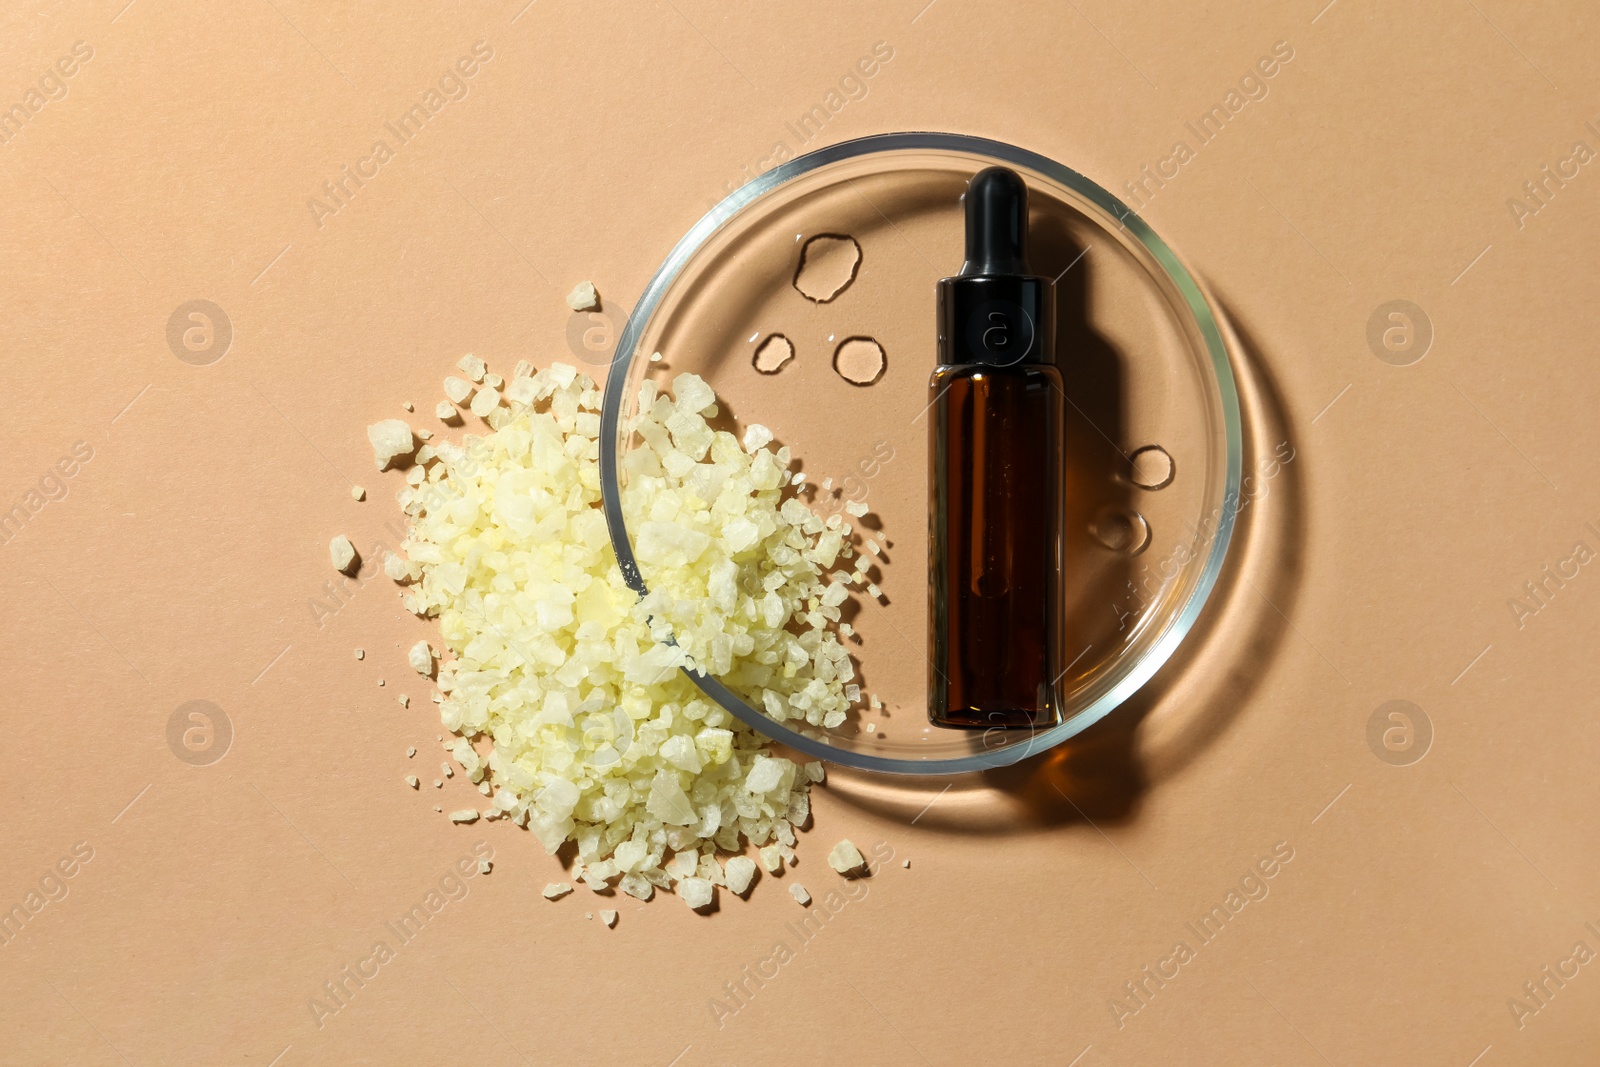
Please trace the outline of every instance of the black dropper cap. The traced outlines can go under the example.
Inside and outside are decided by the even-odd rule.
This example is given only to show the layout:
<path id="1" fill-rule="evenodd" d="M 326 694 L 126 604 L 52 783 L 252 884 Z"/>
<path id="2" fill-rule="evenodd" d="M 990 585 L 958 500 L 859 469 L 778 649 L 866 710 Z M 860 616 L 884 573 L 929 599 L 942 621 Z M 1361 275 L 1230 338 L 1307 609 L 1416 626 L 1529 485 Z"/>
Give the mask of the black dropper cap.
<path id="1" fill-rule="evenodd" d="M 989 167 L 977 173 L 970 181 L 965 195 L 965 261 L 958 275 L 938 282 L 939 362 L 945 365 L 1006 365 L 1051 361 L 1053 346 L 1053 282 L 1031 273 L 1027 260 L 1027 188 L 1021 177 L 1007 167 Z"/>

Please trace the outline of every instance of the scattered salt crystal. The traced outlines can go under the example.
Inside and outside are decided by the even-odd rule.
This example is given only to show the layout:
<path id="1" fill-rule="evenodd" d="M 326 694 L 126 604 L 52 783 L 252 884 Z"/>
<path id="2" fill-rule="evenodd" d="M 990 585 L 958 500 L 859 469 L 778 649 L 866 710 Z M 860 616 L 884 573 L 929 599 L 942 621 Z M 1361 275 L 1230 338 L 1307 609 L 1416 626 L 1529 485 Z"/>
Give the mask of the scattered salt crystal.
<path id="1" fill-rule="evenodd" d="M 449 817 L 452 822 L 459 823 L 469 823 L 477 821 L 481 814 L 475 809 L 469 808 L 455 811 L 451 813 Z"/>
<path id="2" fill-rule="evenodd" d="M 334 537 L 330 543 L 330 555 L 333 566 L 337 571 L 348 574 L 356 559 L 356 553 L 352 544 L 346 536 L 341 534 Z"/>
<path id="3" fill-rule="evenodd" d="M 409 746 L 406 753 L 408 758 L 412 758 L 415 756 L 417 749 L 413 746 Z"/>
<path id="4" fill-rule="evenodd" d="M 492 868 L 492 864 L 490 860 L 486 858 L 479 858 L 477 866 L 478 872 L 482 874 L 487 874 L 491 872 Z"/>
<path id="5" fill-rule="evenodd" d="M 436 417 L 443 421 L 448 421 L 457 417 L 458 412 L 454 404 L 447 400 L 437 402 L 435 409 Z"/>
<path id="6" fill-rule="evenodd" d="M 411 454 L 415 446 L 414 434 L 407 423 L 399 419 L 390 419 L 380 421 L 368 427 L 369 440 L 373 448 L 377 469 L 384 470 L 394 458 Z"/>
<path id="7" fill-rule="evenodd" d="M 727 888 L 736 895 L 743 895 L 749 888 L 756 874 L 756 863 L 746 856 L 734 856 L 725 863 L 725 876 Z"/>
<path id="8" fill-rule="evenodd" d="M 789 886 L 789 893 L 796 901 L 803 906 L 809 905 L 812 898 L 806 889 L 799 883 L 794 883 Z"/>
<path id="9" fill-rule="evenodd" d="M 573 888 L 570 884 L 562 882 L 563 883 L 551 883 L 546 885 L 541 893 L 546 899 L 555 900 L 572 892 Z"/>
<path id="10" fill-rule="evenodd" d="M 860 873 L 864 866 L 865 860 L 858 848 L 848 839 L 844 839 L 835 845 L 828 858 L 829 865 L 840 874 Z"/>
<path id="11" fill-rule="evenodd" d="M 663 357 L 661 352 L 658 351 L 651 354 L 649 358 L 650 362 L 657 363 L 662 361 Z"/>
<path id="12" fill-rule="evenodd" d="M 479 390 L 472 400 L 470 406 L 472 413 L 480 417 L 485 417 L 498 407 L 501 399 L 500 395 L 494 388 L 486 387 Z"/>
<path id="13" fill-rule="evenodd" d="M 853 516 L 860 517 L 866 515 L 868 511 L 867 504 L 863 501 L 849 501 L 844 506 L 844 511 Z"/>
<path id="14" fill-rule="evenodd" d="M 504 380 L 500 375 L 492 373 L 487 373 L 483 380 L 490 388 L 499 390 L 504 384 Z"/>
<path id="15" fill-rule="evenodd" d="M 420 640 L 408 652 L 407 659 L 412 668 L 422 675 L 431 675 L 433 665 L 433 654 L 431 648 L 426 640 Z"/>
<path id="16" fill-rule="evenodd" d="M 474 390 L 472 384 L 465 380 L 454 376 L 448 376 L 444 379 L 443 386 L 444 392 L 450 401 L 457 405 L 464 403 Z"/>
<path id="17" fill-rule="evenodd" d="M 902 867 L 909 869 L 911 865 L 911 861 L 908 859 L 902 861 Z"/>
<path id="18" fill-rule="evenodd" d="M 746 429 L 743 439 L 743 444 L 746 452 L 753 453 L 762 448 L 774 439 L 771 431 L 762 424 L 750 424 Z"/>
<path id="19" fill-rule="evenodd" d="M 360 660 L 364 659 L 364 650 L 358 647 L 354 651 L 354 655 L 355 659 Z"/>
<path id="20" fill-rule="evenodd" d="M 441 771 L 445 778 L 449 778 L 453 777 L 454 771 L 448 763 L 441 763 Z"/>
<path id="21" fill-rule="evenodd" d="M 357 501 L 361 501 L 365 499 L 366 493 L 365 489 L 358 485 L 352 485 L 351 490 L 352 498 Z"/>
<path id="22" fill-rule="evenodd" d="M 586 311 L 595 307 L 598 302 L 598 294 L 594 285 L 589 281 L 580 281 L 568 295 L 566 299 L 568 306 L 574 311 Z"/>
<path id="23" fill-rule="evenodd" d="M 473 382 L 483 382 L 486 371 L 486 364 L 481 358 L 469 353 L 461 358 L 457 365 L 459 369 L 466 373 Z"/>
<path id="24" fill-rule="evenodd" d="M 676 887 L 677 892 L 687 906 L 692 909 L 698 909 L 709 905 L 713 899 L 715 888 L 712 882 L 707 879 L 696 877 L 690 877 L 679 880 Z"/>
<path id="25" fill-rule="evenodd" d="M 599 912 L 602 922 L 607 928 L 611 928 L 616 925 L 619 913 L 615 910 L 603 910 Z"/>
<path id="26" fill-rule="evenodd" d="M 778 845 L 768 845 L 758 850 L 763 867 L 770 873 L 778 873 L 782 867 L 782 856 Z"/>
<path id="27" fill-rule="evenodd" d="M 408 785 L 415 790 L 420 788 L 420 779 L 413 775 L 405 776 L 405 780 Z"/>
<path id="28" fill-rule="evenodd" d="M 819 761 L 813 761 L 803 765 L 803 770 L 807 778 L 811 781 L 817 783 L 824 782 L 826 773 L 824 765 Z"/>
<path id="29" fill-rule="evenodd" d="M 409 707 L 410 699 L 408 694 L 400 694 L 397 698 L 402 707 Z"/>

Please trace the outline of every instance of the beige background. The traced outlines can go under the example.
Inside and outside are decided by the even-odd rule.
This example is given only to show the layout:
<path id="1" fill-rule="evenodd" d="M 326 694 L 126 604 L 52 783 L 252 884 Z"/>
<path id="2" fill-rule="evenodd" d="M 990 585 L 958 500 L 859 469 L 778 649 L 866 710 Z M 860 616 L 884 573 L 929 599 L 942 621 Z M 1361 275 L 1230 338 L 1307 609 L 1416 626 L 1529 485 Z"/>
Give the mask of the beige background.
<path id="1" fill-rule="evenodd" d="M 1032 4 L 1008 14 L 965 0 L 864 5 L 460 3 L 423 14 L 282 0 L 220 4 L 76 2 L 12 5 L 0 17 L 0 103 L 16 103 L 81 40 L 94 54 L 0 151 L 1 506 L 23 503 L 79 441 L 93 454 L 0 550 L 6 729 L 0 748 L 0 907 L 19 905 L 79 843 L 93 855 L 0 951 L 0 1062 L 22 1064 L 783 1062 L 1152 1064 L 1577 1064 L 1594 1062 L 1600 974 L 1591 962 L 1519 1022 L 1507 1002 L 1583 943 L 1600 951 L 1594 725 L 1587 716 L 1600 582 L 1583 567 L 1520 622 L 1507 602 L 1583 543 L 1598 551 L 1592 248 L 1600 237 L 1600 173 L 1585 165 L 1520 225 L 1506 201 L 1600 134 L 1594 12 L 1509 3 Z M 402 710 L 403 649 L 426 631 L 381 580 L 357 589 L 318 626 L 329 535 L 392 541 L 392 483 L 374 476 L 363 428 L 407 398 L 429 402 L 456 354 L 564 356 L 571 281 L 635 295 L 678 234 L 776 144 L 880 40 L 894 56 L 809 146 L 878 131 L 937 128 L 1003 138 L 1060 159 L 1119 192 L 1282 41 L 1294 58 L 1143 210 L 1231 312 L 1254 443 L 1289 440 L 1299 457 L 1245 527 L 1228 585 L 1192 646 L 1126 714 L 1035 766 L 951 786 L 832 777 L 796 872 L 815 892 L 838 885 L 822 858 L 841 835 L 895 857 L 720 1028 L 710 1007 L 802 914 L 777 883 L 697 917 L 672 899 L 622 903 L 615 931 L 582 918 L 610 901 L 538 898 L 559 866 L 509 825 L 450 827 L 398 779 L 436 773 L 438 729 L 420 686 Z M 454 100 L 319 229 L 305 203 L 479 40 L 494 51 Z M 481 842 L 496 862 L 318 1027 L 306 1003 Z M 232 347 L 208 367 L 177 360 L 164 333 L 174 308 L 213 300 L 233 323 Z M 1418 304 L 1435 331 L 1425 359 L 1394 367 L 1368 347 L 1368 318 L 1395 298 Z M 1425 759 L 1397 767 L 1368 747 L 1368 718 L 1391 699 L 1419 705 L 1434 732 Z M 166 723 L 197 698 L 221 707 L 234 732 L 224 759 L 202 767 L 175 758 Z M 1210 944 L 1188 929 L 1279 843 L 1294 856 Z M 1120 1026 L 1110 1001 L 1182 939 L 1195 957 Z M 476 797 L 457 778 L 439 803 Z"/>

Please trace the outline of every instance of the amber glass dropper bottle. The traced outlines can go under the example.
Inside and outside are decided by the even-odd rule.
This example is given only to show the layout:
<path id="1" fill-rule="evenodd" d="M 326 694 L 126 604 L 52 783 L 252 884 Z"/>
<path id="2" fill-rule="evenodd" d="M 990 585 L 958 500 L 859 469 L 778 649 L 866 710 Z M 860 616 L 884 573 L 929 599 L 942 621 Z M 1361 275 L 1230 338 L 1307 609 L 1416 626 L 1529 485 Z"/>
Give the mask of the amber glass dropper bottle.
<path id="1" fill-rule="evenodd" d="M 1007 168 L 991 167 L 972 177 L 965 195 L 965 261 L 958 275 L 938 282 L 938 363 L 930 380 L 930 718 L 936 726 L 977 728 L 1050 726 L 1060 720 L 1055 668 L 1061 597 L 1061 496 L 1064 395 L 1054 360 L 1054 283 L 1030 273 L 1026 257 L 1027 189 L 1020 176 Z"/>

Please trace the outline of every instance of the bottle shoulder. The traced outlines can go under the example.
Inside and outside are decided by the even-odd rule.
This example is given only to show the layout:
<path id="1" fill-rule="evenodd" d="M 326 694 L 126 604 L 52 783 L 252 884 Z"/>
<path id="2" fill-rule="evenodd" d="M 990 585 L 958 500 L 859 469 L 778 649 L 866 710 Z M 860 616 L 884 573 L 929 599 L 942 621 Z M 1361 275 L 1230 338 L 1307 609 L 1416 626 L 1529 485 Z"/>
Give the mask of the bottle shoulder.
<path id="1" fill-rule="evenodd" d="M 980 364 L 936 365 L 930 377 L 930 386 L 938 386 L 961 380 L 1000 380 L 1047 381 L 1059 387 L 1063 380 L 1059 368 L 1052 364 L 1030 362 L 1003 366 Z"/>

